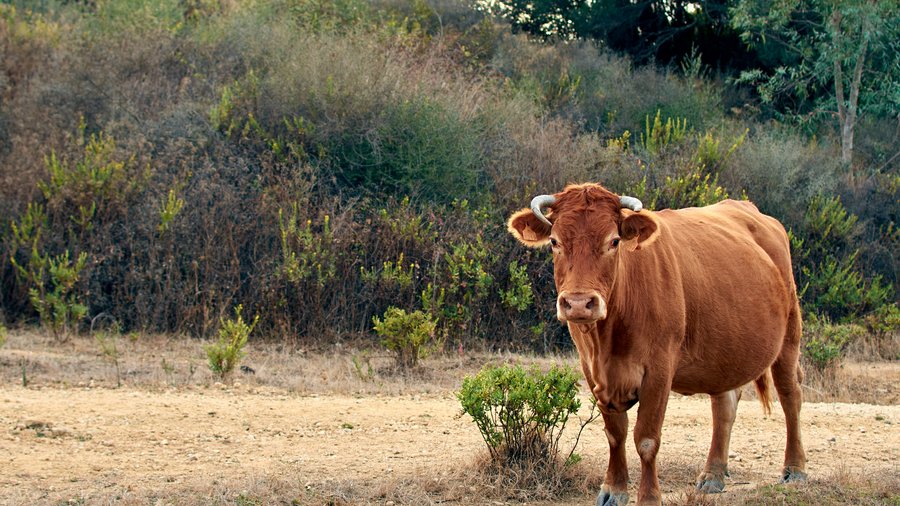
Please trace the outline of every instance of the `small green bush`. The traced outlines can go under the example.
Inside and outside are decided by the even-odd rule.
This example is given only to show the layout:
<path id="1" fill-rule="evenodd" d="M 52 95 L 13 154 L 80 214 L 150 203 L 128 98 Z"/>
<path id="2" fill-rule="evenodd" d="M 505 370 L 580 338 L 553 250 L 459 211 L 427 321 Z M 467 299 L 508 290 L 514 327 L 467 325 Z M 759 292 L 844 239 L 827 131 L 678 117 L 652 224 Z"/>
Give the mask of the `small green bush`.
<path id="1" fill-rule="evenodd" d="M 884 283 L 880 275 L 868 275 L 856 264 L 860 249 L 853 249 L 856 243 L 858 217 L 847 210 L 839 197 L 826 197 L 818 195 L 809 200 L 802 225 L 792 232 L 791 237 L 795 263 L 800 264 L 796 269 L 800 293 L 807 310 L 839 321 L 852 321 L 863 315 L 879 308 L 890 300 L 894 288 L 889 284 Z"/>
<path id="2" fill-rule="evenodd" d="M 7 337 L 7 330 L 5 326 L 1 323 L 0 324 L 0 347 L 1 347 L 6 343 Z"/>
<path id="3" fill-rule="evenodd" d="M 666 119 L 665 124 L 661 121 L 661 111 L 657 110 L 655 117 L 651 122 L 650 115 L 645 116 L 645 127 L 644 131 L 640 136 L 640 144 L 644 150 L 653 155 L 657 155 L 663 150 L 670 145 L 679 143 L 684 139 L 688 131 L 686 119 L 672 118 L 670 117 Z"/>
<path id="4" fill-rule="evenodd" d="M 533 302 L 534 298 L 532 286 L 529 279 L 526 266 L 520 266 L 518 261 L 514 260 L 509 263 L 510 285 L 509 290 L 500 289 L 500 296 L 505 306 L 521 312 L 529 308 Z"/>
<path id="5" fill-rule="evenodd" d="M 900 307 L 896 302 L 891 304 L 885 304 L 865 317 L 864 321 L 868 331 L 879 337 L 887 336 L 900 330 Z"/>
<path id="6" fill-rule="evenodd" d="M 820 318 L 813 316 L 807 321 L 804 331 L 803 355 L 807 363 L 820 372 L 830 369 L 840 363 L 844 356 L 847 349 L 851 343 L 865 335 L 865 328 L 859 325 L 851 324 L 833 324 L 826 318 Z"/>
<path id="7" fill-rule="evenodd" d="M 222 380 L 231 373 L 245 354 L 243 350 L 251 333 L 259 321 L 259 315 L 255 316 L 252 323 L 248 325 L 242 318 L 242 304 L 234 307 L 235 319 L 222 319 L 220 328 L 218 332 L 218 342 L 205 347 L 210 370 Z"/>
<path id="8" fill-rule="evenodd" d="M 557 457 L 559 439 L 571 414 L 576 413 L 581 404 L 578 398 L 578 372 L 568 367 L 554 367 L 544 374 L 536 368 L 526 369 L 519 365 L 511 366 L 487 366 L 475 376 L 466 377 L 457 396 L 462 405 L 463 412 L 471 416 L 478 428 L 494 461 L 516 464 L 550 462 Z M 571 459 L 571 452 L 566 461 Z"/>
<path id="9" fill-rule="evenodd" d="M 424 358 L 435 343 L 435 334 L 436 322 L 432 320 L 430 315 L 418 310 L 408 313 L 404 310 L 391 306 L 384 314 L 384 318 L 373 317 L 374 329 L 382 339 L 381 344 L 387 349 L 395 354 L 397 366 L 402 369 L 407 369 L 415 366 L 420 358 Z"/>

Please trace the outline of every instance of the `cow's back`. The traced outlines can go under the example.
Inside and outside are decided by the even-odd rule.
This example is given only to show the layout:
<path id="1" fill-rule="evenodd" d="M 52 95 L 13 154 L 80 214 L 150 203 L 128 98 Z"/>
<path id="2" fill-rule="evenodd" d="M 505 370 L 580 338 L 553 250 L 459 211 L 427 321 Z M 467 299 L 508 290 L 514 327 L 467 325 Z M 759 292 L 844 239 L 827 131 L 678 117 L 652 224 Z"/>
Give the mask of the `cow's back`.
<path id="1" fill-rule="evenodd" d="M 761 214 L 752 203 L 728 200 L 712 206 L 660 212 L 658 216 L 665 222 L 666 239 L 660 238 L 679 258 L 680 280 L 685 302 L 685 326 L 680 358 L 673 389 L 685 393 L 715 393 L 732 389 L 757 378 L 776 358 L 784 340 L 789 314 L 796 300 L 787 235 L 778 221 Z"/>

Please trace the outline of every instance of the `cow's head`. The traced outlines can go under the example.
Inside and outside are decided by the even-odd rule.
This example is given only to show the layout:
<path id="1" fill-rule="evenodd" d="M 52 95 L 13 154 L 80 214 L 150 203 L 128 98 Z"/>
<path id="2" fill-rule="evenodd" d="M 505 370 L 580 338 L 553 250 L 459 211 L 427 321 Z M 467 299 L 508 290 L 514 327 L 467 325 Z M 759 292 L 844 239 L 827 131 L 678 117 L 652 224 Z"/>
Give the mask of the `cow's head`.
<path id="1" fill-rule="evenodd" d="M 550 246 L 553 252 L 555 281 L 558 294 L 557 305 L 557 317 L 562 322 L 585 324 L 605 319 L 607 315 L 607 303 L 615 285 L 622 255 L 650 245 L 658 235 L 658 224 L 651 212 L 641 212 L 641 202 L 633 197 L 620 197 L 597 184 L 569 185 L 560 194 L 535 196 L 530 209 L 524 209 L 512 215 L 508 222 L 508 229 L 520 242 L 530 247 Z"/>

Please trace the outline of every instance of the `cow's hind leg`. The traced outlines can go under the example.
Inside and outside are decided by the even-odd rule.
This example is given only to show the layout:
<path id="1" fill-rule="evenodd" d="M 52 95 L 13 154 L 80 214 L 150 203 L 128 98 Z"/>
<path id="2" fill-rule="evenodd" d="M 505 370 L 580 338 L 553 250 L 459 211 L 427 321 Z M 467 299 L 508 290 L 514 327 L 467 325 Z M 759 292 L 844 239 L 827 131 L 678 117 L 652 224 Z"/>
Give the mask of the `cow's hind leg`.
<path id="1" fill-rule="evenodd" d="M 623 506 L 628 504 L 628 472 L 625 449 L 628 424 L 627 413 L 603 413 L 606 434 L 609 442 L 610 454 L 606 476 L 596 501 L 596 506 Z"/>
<path id="2" fill-rule="evenodd" d="M 806 477 L 805 467 L 806 459 L 802 444 L 799 417 L 802 401 L 802 392 L 801 388 L 802 374 L 799 362 L 799 346 L 801 327 L 799 306 L 795 305 L 789 320 L 787 335 L 781 353 L 771 369 L 774 384 L 785 415 L 787 438 L 782 482 L 805 481 Z"/>
<path id="3" fill-rule="evenodd" d="M 704 470 L 697 478 L 697 489 L 702 492 L 709 493 L 719 493 L 724 491 L 727 472 L 727 463 L 732 426 L 735 420 L 737 408 L 741 395 L 741 389 L 737 389 L 711 396 L 712 403 L 713 429 L 712 439 L 709 454 Z"/>

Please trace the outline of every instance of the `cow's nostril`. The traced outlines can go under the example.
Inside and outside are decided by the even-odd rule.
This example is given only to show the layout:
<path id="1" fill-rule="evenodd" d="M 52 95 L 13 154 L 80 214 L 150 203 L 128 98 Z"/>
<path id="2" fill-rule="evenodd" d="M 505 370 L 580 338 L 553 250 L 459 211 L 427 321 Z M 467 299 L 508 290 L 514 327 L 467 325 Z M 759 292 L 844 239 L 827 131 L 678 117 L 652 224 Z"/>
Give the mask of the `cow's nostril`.
<path id="1" fill-rule="evenodd" d="M 593 298 L 592 298 L 588 300 L 585 306 L 586 309 L 591 310 L 593 307 L 595 302 Z"/>
<path id="2" fill-rule="evenodd" d="M 570 310 L 572 309 L 572 306 L 569 304 L 568 300 L 564 299 L 563 299 L 565 307 L 565 309 Z"/>

